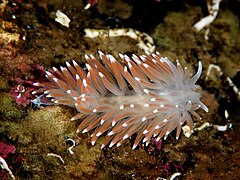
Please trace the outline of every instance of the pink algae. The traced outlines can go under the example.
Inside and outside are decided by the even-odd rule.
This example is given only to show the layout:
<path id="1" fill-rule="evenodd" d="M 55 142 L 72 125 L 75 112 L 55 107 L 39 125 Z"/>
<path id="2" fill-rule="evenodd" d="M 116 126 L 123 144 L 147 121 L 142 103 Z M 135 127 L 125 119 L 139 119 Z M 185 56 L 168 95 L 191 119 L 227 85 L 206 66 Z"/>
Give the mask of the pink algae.
<path id="1" fill-rule="evenodd" d="M 6 159 L 7 158 L 9 153 L 14 153 L 16 149 L 14 145 L 8 144 L 4 143 L 6 142 L 0 141 L 0 156 L 4 159 Z"/>

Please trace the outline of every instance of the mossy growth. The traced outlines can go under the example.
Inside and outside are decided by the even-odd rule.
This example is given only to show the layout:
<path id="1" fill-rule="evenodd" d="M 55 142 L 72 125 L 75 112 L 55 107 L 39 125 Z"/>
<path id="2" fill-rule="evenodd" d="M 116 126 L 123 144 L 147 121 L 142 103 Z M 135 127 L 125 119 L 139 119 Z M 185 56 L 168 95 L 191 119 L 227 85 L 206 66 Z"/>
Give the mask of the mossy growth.
<path id="1" fill-rule="evenodd" d="M 0 92 L 9 92 L 10 90 L 10 88 L 7 82 L 7 80 L 2 77 L 0 77 Z"/>
<path id="2" fill-rule="evenodd" d="M 19 139 L 20 142 L 24 144 L 32 142 L 36 143 L 40 143 L 44 145 L 49 144 L 56 145 L 63 140 L 64 140 L 64 135 L 68 134 L 71 132 L 75 132 L 71 130 L 68 130 L 74 128 L 74 123 L 70 122 L 71 115 L 68 111 L 63 108 L 59 106 L 53 106 L 42 109 L 41 109 L 34 111 L 30 111 L 24 122 L 21 123 L 21 128 L 23 132 L 23 137 Z"/>
<path id="3" fill-rule="evenodd" d="M 1 120 L 13 120 L 20 119 L 22 117 L 23 113 L 24 112 L 19 109 L 18 109 L 14 99 L 7 93 L 1 93 L 0 96 L 0 114 L 2 118 Z"/>

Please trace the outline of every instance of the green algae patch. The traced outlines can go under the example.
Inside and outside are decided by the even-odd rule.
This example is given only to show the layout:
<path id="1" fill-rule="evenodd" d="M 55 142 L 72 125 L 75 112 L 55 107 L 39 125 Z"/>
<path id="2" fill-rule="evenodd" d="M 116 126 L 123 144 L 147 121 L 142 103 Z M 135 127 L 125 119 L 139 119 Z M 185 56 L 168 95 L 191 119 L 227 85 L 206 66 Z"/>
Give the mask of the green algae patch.
<path id="1" fill-rule="evenodd" d="M 23 131 L 18 142 L 28 146 L 25 150 L 26 155 L 25 155 L 29 162 L 30 160 L 34 164 L 28 165 L 31 170 L 37 168 L 36 174 L 41 174 L 41 177 L 49 178 L 50 177 L 62 178 L 63 177 L 73 178 L 92 177 L 96 176 L 97 171 L 97 167 L 96 163 L 100 155 L 101 150 L 99 146 L 89 146 L 89 142 L 79 141 L 82 143 L 76 143 L 76 146 L 72 148 L 73 154 L 71 154 L 67 149 L 72 145 L 66 144 L 66 137 L 74 137 L 76 130 L 76 123 L 69 120 L 72 116 L 71 111 L 60 106 L 53 106 L 35 111 L 31 111 L 26 119 L 26 122 L 21 124 Z"/>
<path id="2" fill-rule="evenodd" d="M 185 49 L 195 45 L 193 33 L 190 33 L 191 28 L 194 21 L 193 11 L 189 11 L 187 12 L 169 12 L 167 16 L 164 19 L 164 23 L 161 23 L 156 26 L 151 35 L 153 37 L 154 41 L 159 49 L 163 49 L 160 51 L 163 52 L 163 50 L 172 51 L 176 51 L 176 49 Z M 185 45 L 188 44 L 188 47 Z"/>
<path id="3" fill-rule="evenodd" d="M 7 93 L 1 93 L 0 96 L 0 115 L 2 116 L 2 120 L 11 120 L 11 121 L 16 119 L 20 119 L 22 117 L 23 113 L 21 110 L 16 107 L 16 104 L 13 98 Z"/>
<path id="4" fill-rule="evenodd" d="M 46 108 L 34 111 L 30 111 L 26 119 L 21 125 L 24 132 L 30 135 L 31 139 L 23 137 L 24 138 L 22 138 L 24 145 L 26 140 L 30 142 L 37 142 L 42 143 L 46 145 L 45 143 L 56 145 L 57 141 L 61 141 L 64 139 L 64 135 L 68 134 L 69 132 L 68 128 L 69 128 L 75 124 L 71 123 L 69 119 L 70 119 L 71 115 L 65 110 L 59 106 L 52 106 Z"/>
<path id="5" fill-rule="evenodd" d="M 239 25 L 239 20 L 236 15 L 235 15 L 230 11 L 223 11 L 216 20 L 215 22 L 214 20 L 213 26 L 211 29 L 212 33 L 212 37 L 211 37 L 215 45 L 215 49 L 221 52 L 218 60 L 219 64 L 222 69 L 223 73 L 227 76 L 234 77 L 239 70 L 240 66 L 240 57 L 239 50 L 240 46 Z"/>
<path id="6" fill-rule="evenodd" d="M 7 80 L 2 77 L 0 77 L 0 92 L 9 92 L 10 90 L 10 88 L 7 82 Z"/>

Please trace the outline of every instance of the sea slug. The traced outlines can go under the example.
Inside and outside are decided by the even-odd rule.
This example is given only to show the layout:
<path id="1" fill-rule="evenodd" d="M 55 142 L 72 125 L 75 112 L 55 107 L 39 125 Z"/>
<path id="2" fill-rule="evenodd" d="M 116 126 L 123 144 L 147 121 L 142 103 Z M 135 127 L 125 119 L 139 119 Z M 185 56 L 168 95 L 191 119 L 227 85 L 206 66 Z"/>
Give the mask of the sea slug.
<path id="1" fill-rule="evenodd" d="M 50 82 L 40 83 L 34 83 L 35 86 L 41 87 L 32 94 L 42 93 L 46 94 L 56 104 L 62 104 L 74 107 L 80 112 L 70 120 L 82 119 L 82 121 L 77 130 L 77 133 L 92 132 L 92 138 L 91 143 L 94 145 L 98 137 L 106 132 L 105 137 L 101 149 L 107 145 L 111 147 L 115 145 L 120 146 L 124 140 L 136 133 L 137 134 L 133 146 L 133 150 L 141 141 L 147 144 L 151 141 L 151 137 L 155 137 L 157 141 L 164 136 L 165 140 L 170 132 L 176 129 L 176 139 L 178 139 L 181 131 L 181 127 L 185 122 L 189 125 L 191 130 L 193 130 L 193 121 L 192 117 L 201 118 L 195 111 L 200 108 L 208 112 L 208 108 L 200 101 L 200 93 L 193 91 L 196 87 L 195 83 L 199 78 L 202 72 L 202 64 L 200 61 L 197 73 L 193 77 L 187 68 L 183 69 L 178 60 L 175 65 L 167 58 L 162 57 L 160 53 L 152 54 L 148 52 L 144 55 L 138 56 L 132 55 L 131 59 L 128 55 L 119 54 L 122 62 L 117 61 L 112 55 L 106 55 L 99 51 L 100 61 L 92 55 L 85 55 L 87 71 L 84 71 L 74 60 L 72 65 L 66 61 L 67 68 L 61 67 L 58 69 L 54 67 L 45 73 Z"/>

